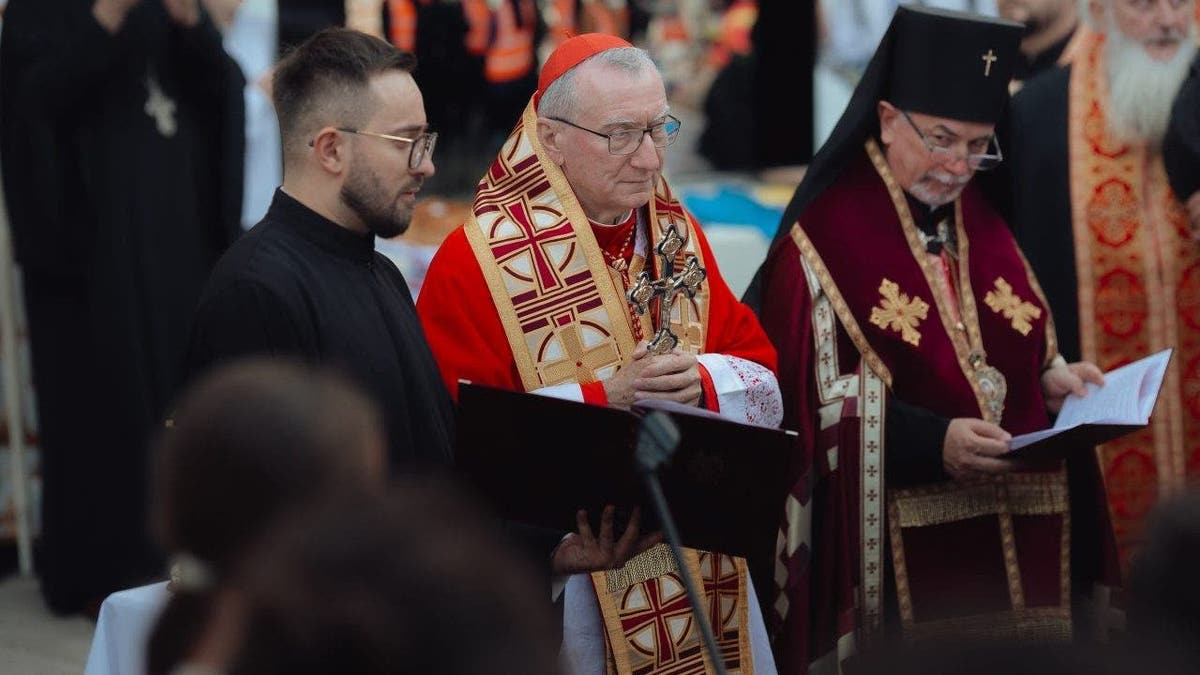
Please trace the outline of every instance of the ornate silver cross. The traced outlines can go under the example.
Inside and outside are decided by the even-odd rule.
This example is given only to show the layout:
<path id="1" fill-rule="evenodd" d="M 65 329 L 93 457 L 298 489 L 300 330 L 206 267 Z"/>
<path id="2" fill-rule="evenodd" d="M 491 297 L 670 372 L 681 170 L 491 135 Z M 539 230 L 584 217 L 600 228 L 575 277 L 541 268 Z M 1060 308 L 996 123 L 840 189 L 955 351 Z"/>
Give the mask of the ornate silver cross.
<path id="1" fill-rule="evenodd" d="M 695 255 L 689 256 L 683 268 L 676 274 L 675 267 L 676 255 L 683 246 L 684 242 L 673 223 L 655 248 L 663 275 L 658 279 L 651 279 L 649 271 L 642 271 L 627 295 L 630 303 L 639 315 L 644 315 L 654 300 L 658 299 L 658 330 L 647 346 L 652 354 L 665 354 L 670 352 L 678 345 L 679 339 L 670 328 L 670 320 L 673 307 L 680 293 L 686 294 L 688 298 L 693 298 L 706 278 L 706 272 Z"/>

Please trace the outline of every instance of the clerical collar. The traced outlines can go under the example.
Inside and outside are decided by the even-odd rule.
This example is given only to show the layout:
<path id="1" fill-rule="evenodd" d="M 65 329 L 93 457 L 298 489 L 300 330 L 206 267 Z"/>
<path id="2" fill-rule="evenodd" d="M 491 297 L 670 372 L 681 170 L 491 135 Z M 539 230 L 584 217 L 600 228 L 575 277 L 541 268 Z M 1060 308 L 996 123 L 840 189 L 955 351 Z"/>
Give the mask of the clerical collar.
<path id="1" fill-rule="evenodd" d="M 333 254 L 358 263 L 367 264 L 374 260 L 374 235 L 358 233 L 343 227 L 316 212 L 286 193 L 281 189 L 277 189 L 268 213 L 269 218 L 281 221 L 305 239 Z"/>
<path id="2" fill-rule="evenodd" d="M 943 246 L 952 243 L 954 235 L 953 230 L 953 216 L 954 202 L 932 207 L 916 198 L 906 191 L 905 195 L 913 220 L 920 230 L 927 249 L 931 253 L 940 254 Z M 944 222 L 945 226 L 939 227 Z"/>

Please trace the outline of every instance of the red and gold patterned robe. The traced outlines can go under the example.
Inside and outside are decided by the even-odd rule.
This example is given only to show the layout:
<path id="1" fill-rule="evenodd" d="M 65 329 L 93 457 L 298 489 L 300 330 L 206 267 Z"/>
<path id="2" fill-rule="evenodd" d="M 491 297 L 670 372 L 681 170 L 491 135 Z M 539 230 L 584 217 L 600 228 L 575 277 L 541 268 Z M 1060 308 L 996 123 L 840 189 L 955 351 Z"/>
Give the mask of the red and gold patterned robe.
<path id="1" fill-rule="evenodd" d="M 1149 428 L 1098 447 L 1113 525 L 1124 564 L 1139 546 L 1143 521 L 1157 500 L 1200 474 L 1200 368 L 1200 249 L 1191 238 L 1186 210 L 1169 188 L 1161 156 L 1146 144 L 1121 142 L 1108 128 L 1105 37 L 1088 31 L 1071 68 L 1028 86 L 1014 99 L 1011 131 L 1014 159 L 1014 225 L 1021 245 L 1041 280 L 1060 323 L 1063 353 L 1094 362 L 1105 371 L 1168 347 L 1175 349 Z"/>

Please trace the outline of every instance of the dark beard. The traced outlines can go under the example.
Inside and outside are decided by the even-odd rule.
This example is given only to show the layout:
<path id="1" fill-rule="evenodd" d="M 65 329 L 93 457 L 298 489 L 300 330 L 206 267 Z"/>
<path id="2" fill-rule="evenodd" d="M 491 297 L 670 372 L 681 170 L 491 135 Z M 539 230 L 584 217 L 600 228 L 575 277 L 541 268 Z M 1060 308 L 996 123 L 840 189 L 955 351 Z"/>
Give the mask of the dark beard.
<path id="1" fill-rule="evenodd" d="M 388 213 L 381 213 L 370 205 L 367 200 L 360 198 L 355 190 L 351 189 L 351 185 L 343 185 L 340 194 L 341 199 L 353 212 L 357 214 L 369 231 L 376 236 L 388 239 L 398 236 L 406 232 L 410 224 L 410 220 L 398 221 Z"/>

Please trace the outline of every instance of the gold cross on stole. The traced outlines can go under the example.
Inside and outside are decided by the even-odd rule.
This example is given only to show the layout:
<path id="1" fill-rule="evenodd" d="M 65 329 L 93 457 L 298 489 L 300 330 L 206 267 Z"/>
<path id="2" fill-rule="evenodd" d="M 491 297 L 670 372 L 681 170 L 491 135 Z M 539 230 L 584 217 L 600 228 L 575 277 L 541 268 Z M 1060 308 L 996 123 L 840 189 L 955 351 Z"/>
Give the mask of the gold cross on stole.
<path id="1" fill-rule="evenodd" d="M 596 381 L 595 370 L 609 364 L 615 364 L 620 358 L 615 344 L 610 337 L 598 345 L 584 349 L 579 328 L 576 323 L 568 323 L 555 331 L 558 340 L 562 347 L 565 356 L 561 359 L 539 366 L 543 383 L 548 386 L 565 382 L 587 383 Z"/>

